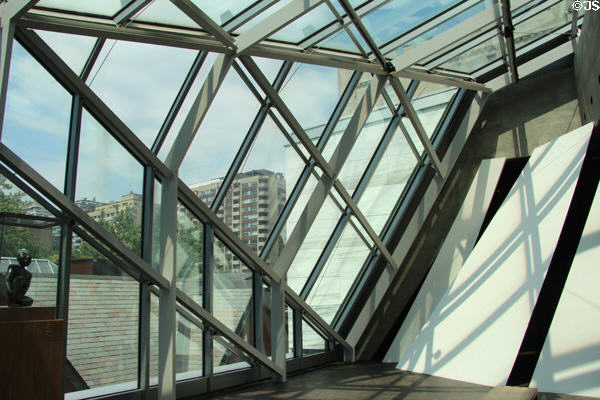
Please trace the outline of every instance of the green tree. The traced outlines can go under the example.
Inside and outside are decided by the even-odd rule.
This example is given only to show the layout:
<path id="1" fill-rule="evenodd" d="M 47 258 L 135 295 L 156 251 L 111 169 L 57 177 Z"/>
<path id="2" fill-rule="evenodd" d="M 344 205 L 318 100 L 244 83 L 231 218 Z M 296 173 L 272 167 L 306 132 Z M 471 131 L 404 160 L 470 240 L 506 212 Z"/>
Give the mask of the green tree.
<path id="1" fill-rule="evenodd" d="M 141 254 L 141 226 L 137 222 L 131 208 L 123 208 L 118 210 L 116 215 L 109 220 L 102 211 L 98 222 L 108 231 L 112 234 L 127 247 L 137 254 Z M 73 250 L 73 258 L 106 258 L 86 241 L 82 240 L 78 248 Z"/>
<path id="2" fill-rule="evenodd" d="M 37 257 L 41 256 L 39 242 L 35 235 L 29 230 L 25 228 L 7 225 L 2 225 L 0 228 L 0 250 L 3 257 L 15 257 L 18 250 L 22 248 L 27 248 L 33 257 Z M 12 186 L 5 177 L 0 176 L 0 212 L 24 214 L 27 203 L 24 193 L 18 190 L 14 190 Z"/>

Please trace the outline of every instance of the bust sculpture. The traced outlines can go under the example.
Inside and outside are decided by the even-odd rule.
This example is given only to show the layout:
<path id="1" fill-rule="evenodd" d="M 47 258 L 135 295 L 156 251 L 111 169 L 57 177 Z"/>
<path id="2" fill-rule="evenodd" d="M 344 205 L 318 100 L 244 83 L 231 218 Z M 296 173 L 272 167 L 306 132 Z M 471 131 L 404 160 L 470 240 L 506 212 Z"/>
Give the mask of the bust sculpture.
<path id="1" fill-rule="evenodd" d="M 18 264 L 10 264 L 5 277 L 0 274 L 0 292 L 6 296 L 9 307 L 16 307 L 29 306 L 33 303 L 33 299 L 25 295 L 29 288 L 32 276 L 32 274 L 26 268 L 31 262 L 31 257 L 29 253 L 26 249 L 20 249 L 17 254 L 17 258 Z"/>

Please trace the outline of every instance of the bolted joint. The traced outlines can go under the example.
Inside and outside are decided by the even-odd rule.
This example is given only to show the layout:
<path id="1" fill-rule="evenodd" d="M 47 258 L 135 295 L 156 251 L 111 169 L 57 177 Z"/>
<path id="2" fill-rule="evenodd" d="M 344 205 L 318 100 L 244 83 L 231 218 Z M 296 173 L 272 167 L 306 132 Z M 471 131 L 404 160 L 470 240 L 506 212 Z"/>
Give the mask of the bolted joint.
<path id="1" fill-rule="evenodd" d="M 396 68 L 395 67 L 391 61 L 387 61 L 384 66 L 384 69 L 388 75 L 392 75 L 396 72 Z"/>

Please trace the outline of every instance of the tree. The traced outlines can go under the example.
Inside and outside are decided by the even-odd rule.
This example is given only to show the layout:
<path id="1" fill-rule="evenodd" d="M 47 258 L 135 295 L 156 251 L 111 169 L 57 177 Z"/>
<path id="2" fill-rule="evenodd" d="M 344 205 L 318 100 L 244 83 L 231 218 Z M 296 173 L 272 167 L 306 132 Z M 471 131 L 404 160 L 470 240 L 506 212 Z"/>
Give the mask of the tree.
<path id="1" fill-rule="evenodd" d="M 18 250 L 22 248 L 28 249 L 33 258 L 42 256 L 39 241 L 34 233 L 26 228 L 7 225 L 0 226 L 0 251 L 3 257 L 15 257 Z M 5 212 L 21 214 L 25 214 L 25 210 L 27 203 L 23 192 L 14 189 L 4 176 L 0 176 L 0 212 Z"/>
<path id="2" fill-rule="evenodd" d="M 137 254 L 141 253 L 141 226 L 136 223 L 135 217 L 130 208 L 123 208 L 117 211 L 117 215 L 110 219 L 106 219 L 104 212 L 101 213 L 98 223 L 112 234 L 127 247 Z M 73 249 L 73 258 L 106 258 L 86 241 L 82 240 L 81 244 L 77 249 Z"/>

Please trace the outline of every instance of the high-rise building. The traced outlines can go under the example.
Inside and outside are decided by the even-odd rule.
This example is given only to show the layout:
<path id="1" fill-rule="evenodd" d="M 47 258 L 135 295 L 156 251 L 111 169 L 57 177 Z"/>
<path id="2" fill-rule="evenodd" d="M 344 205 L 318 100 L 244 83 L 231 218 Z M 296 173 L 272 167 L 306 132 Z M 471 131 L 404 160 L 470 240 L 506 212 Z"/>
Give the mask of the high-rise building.
<path id="1" fill-rule="evenodd" d="M 285 180 L 282 173 L 275 172 L 264 169 L 259 169 L 238 174 L 234 180 L 224 199 L 217 213 L 231 230 L 238 235 L 255 252 L 260 253 L 269 235 L 286 200 Z M 214 199 L 219 188 L 223 181 L 222 177 L 205 182 L 191 185 L 192 191 L 205 203 L 210 205 Z M 249 269 L 226 248 L 223 248 L 223 257 L 215 256 L 217 271 L 226 272 L 237 272 Z M 279 249 L 272 250 L 278 253 Z"/>

